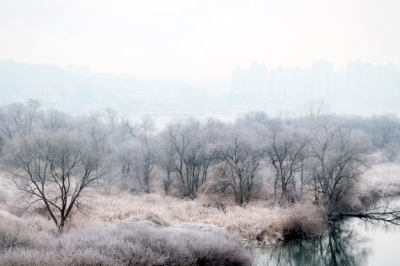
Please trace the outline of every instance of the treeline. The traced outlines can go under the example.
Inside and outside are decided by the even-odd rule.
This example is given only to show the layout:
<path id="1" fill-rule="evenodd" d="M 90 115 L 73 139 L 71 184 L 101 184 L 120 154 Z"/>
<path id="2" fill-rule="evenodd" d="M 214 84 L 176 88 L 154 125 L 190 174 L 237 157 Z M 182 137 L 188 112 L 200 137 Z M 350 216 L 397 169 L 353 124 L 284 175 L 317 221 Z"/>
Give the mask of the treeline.
<path id="1" fill-rule="evenodd" d="M 0 136 L 3 167 L 18 188 L 32 197 L 28 204 L 41 204 L 61 231 L 72 209 L 79 206 L 82 193 L 88 187 L 101 187 L 105 192 L 116 187 L 136 192 L 151 193 L 154 189 L 154 183 L 162 184 L 163 193 L 193 198 L 201 191 L 205 193 L 224 193 L 232 196 L 239 205 L 251 201 L 255 192 L 267 187 L 272 190 L 275 203 L 287 206 L 294 202 L 312 199 L 325 207 L 330 218 L 349 208 L 348 195 L 353 192 L 358 178 L 369 166 L 368 156 L 375 150 L 382 150 L 386 160 L 395 161 L 400 151 L 400 119 L 394 115 L 384 115 L 365 118 L 354 116 L 339 116 L 332 114 L 323 102 L 314 102 L 307 105 L 294 117 L 271 117 L 263 112 L 252 112 L 240 116 L 233 122 L 228 123 L 212 117 L 204 119 L 190 118 L 172 121 L 163 128 L 157 130 L 151 117 L 144 117 L 139 123 L 122 117 L 114 109 L 107 109 L 88 116 L 72 116 L 54 109 L 42 110 L 38 101 L 30 100 L 25 103 L 16 103 L 2 106 L 0 110 Z"/>

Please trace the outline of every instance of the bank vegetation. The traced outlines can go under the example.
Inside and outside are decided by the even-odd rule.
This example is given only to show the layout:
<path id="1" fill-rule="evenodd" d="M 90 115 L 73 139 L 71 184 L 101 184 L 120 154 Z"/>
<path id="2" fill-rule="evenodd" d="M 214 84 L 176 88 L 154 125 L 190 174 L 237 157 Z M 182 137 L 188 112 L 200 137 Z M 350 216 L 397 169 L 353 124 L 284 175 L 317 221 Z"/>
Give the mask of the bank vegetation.
<path id="1" fill-rule="evenodd" d="M 195 118 L 175 119 L 161 129 L 156 128 L 151 117 L 145 117 L 139 122 L 122 117 L 113 109 L 102 110 L 89 116 L 72 116 L 54 109 L 43 109 L 38 102 L 31 100 L 23 104 L 18 103 L 1 106 L 0 113 L 1 176 L 0 181 L 0 264 L 17 265 L 116 265 L 250 265 L 251 258 L 241 245 L 244 239 L 266 244 L 297 238 L 308 238 L 325 233 L 327 222 L 349 213 L 359 213 L 382 196 L 395 195 L 400 192 L 400 167 L 398 163 L 400 148 L 400 120 L 395 114 L 367 117 L 334 115 L 322 102 L 309 103 L 293 116 L 270 117 L 265 112 L 253 112 L 241 115 L 234 122 L 224 122 L 215 118 Z"/>

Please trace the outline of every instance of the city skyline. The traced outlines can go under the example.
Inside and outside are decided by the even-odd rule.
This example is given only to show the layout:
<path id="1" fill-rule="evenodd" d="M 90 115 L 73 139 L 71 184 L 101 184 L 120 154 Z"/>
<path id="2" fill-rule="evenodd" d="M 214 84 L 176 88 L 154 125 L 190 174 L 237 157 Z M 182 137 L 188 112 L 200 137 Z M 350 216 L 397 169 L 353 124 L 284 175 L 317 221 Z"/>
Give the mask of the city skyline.
<path id="1" fill-rule="evenodd" d="M 364 98 L 383 97 L 389 98 L 395 96 L 400 98 L 400 74 L 397 68 L 390 63 L 380 66 L 376 66 L 358 59 L 356 61 L 347 63 L 347 68 L 339 71 L 335 70 L 333 63 L 320 58 L 319 62 L 313 62 L 311 68 L 306 68 L 298 66 L 295 68 L 286 68 L 280 67 L 268 70 L 264 64 L 257 62 L 252 62 L 247 69 L 237 68 L 232 73 L 232 93 L 236 95 L 265 95 L 276 98 L 287 99 L 298 97 L 303 99 L 312 98 L 331 98 L 339 100 L 345 96 Z"/>
<path id="2" fill-rule="evenodd" d="M 218 102 L 225 102 L 229 105 L 241 104 L 262 106 L 266 104 L 279 107 L 290 103 L 299 105 L 311 99 L 323 99 L 332 104 L 341 103 L 360 105 L 372 103 L 377 104 L 382 104 L 382 108 L 389 105 L 394 107 L 400 96 L 400 74 L 396 67 L 391 64 L 376 66 L 360 60 L 348 62 L 346 70 L 336 71 L 332 62 L 321 59 L 312 63 L 310 68 L 303 67 L 289 68 L 278 67 L 270 70 L 263 63 L 253 62 L 246 68 L 237 68 L 233 70 L 231 78 L 226 79 L 204 80 L 197 82 L 187 82 L 180 80 L 158 79 L 141 79 L 131 75 L 98 74 L 87 71 L 83 68 L 66 68 L 49 65 L 23 64 L 9 61 L 0 61 L 0 101 L 7 102 L 32 98 L 40 100 L 47 105 L 77 106 L 114 105 L 118 107 L 118 103 L 142 105 L 153 101 L 157 104 L 166 101 L 178 103 L 204 105 L 209 106 Z"/>
<path id="3" fill-rule="evenodd" d="M 347 71 L 335 71 L 331 62 L 318 60 L 309 68 L 298 67 L 292 69 L 284 68 L 268 69 L 260 63 L 253 63 L 240 71 L 254 69 L 256 74 L 250 75 L 253 79 L 252 88 L 243 87 L 243 93 L 233 93 L 233 78 L 203 80 L 195 82 L 167 79 L 144 79 L 129 75 L 101 74 L 88 72 L 84 69 L 71 67 L 67 68 L 49 65 L 25 64 L 8 61 L 0 61 L 0 104 L 22 102 L 31 98 L 39 100 L 46 107 L 60 109 L 77 115 L 86 114 L 107 108 L 112 108 L 129 117 L 140 117 L 146 114 L 154 117 L 159 125 L 164 125 L 172 116 L 194 116 L 198 117 L 213 116 L 229 120 L 241 113 L 252 111 L 264 111 L 273 116 L 280 115 L 281 110 L 299 108 L 311 100 L 324 100 L 335 112 L 365 115 L 388 113 L 399 113 L 398 99 L 400 98 L 400 75 L 397 68 L 384 66 L 376 67 L 362 61 L 349 62 L 349 76 Z M 387 93 L 373 93 L 380 83 Z M 265 71 L 264 81 L 257 80 L 257 75 Z M 378 76 L 383 77 L 385 82 L 376 83 L 379 79 L 370 79 Z M 354 89 L 349 89 L 348 84 L 362 84 Z M 397 78 L 396 82 L 387 78 L 394 74 Z M 336 89 L 339 85 L 343 85 L 340 90 Z M 256 71 L 258 66 L 263 71 Z M 264 85 L 265 93 L 261 92 Z M 374 72 L 378 75 L 369 75 Z"/>

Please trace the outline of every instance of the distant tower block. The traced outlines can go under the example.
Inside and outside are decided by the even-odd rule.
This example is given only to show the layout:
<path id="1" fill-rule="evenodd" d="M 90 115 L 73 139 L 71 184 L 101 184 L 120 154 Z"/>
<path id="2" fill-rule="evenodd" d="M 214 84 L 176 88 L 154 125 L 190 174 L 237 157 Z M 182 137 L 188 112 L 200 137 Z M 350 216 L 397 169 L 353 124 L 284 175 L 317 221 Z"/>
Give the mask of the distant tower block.
<path id="1" fill-rule="evenodd" d="M 76 96 L 75 87 L 66 87 L 65 90 L 65 102 L 68 106 L 69 105 L 75 104 L 76 100 Z"/>
<path id="2" fill-rule="evenodd" d="M 318 62 L 316 62 L 312 64 L 312 91 L 313 89 L 312 95 L 317 98 L 325 98 L 331 96 L 332 96 L 333 72 L 333 64 L 322 59 Z"/>
<path id="3" fill-rule="evenodd" d="M 266 66 L 257 62 L 252 62 L 249 68 L 245 70 L 238 68 L 232 72 L 232 94 L 237 95 L 256 96 L 266 94 L 267 86 L 267 71 Z"/>

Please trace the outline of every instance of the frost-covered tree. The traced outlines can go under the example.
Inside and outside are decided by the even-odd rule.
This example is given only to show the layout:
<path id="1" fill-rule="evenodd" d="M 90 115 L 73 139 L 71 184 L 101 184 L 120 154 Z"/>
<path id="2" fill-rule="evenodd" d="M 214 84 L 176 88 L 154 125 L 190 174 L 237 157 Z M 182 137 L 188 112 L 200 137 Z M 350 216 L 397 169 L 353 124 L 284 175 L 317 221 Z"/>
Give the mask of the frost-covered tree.
<path id="1" fill-rule="evenodd" d="M 383 148 L 389 143 L 396 141 L 400 141 L 400 120 L 397 115 L 391 114 L 386 114 L 388 115 L 374 116 L 369 119 L 370 124 L 367 130 L 371 136 L 373 144 L 378 148 Z"/>
<path id="2" fill-rule="evenodd" d="M 150 116 L 145 116 L 137 127 L 137 139 L 139 143 L 137 152 L 139 153 L 139 158 L 138 163 L 144 183 L 146 193 L 150 193 L 150 183 L 154 175 L 154 170 L 155 166 L 158 161 L 158 148 L 157 150 L 159 140 L 155 135 L 155 126 L 154 121 Z"/>
<path id="3" fill-rule="evenodd" d="M 175 174 L 182 187 L 182 192 L 184 196 L 194 197 L 198 189 L 207 179 L 208 169 L 212 155 L 212 151 L 209 147 L 211 139 L 209 134 L 207 134 L 210 128 L 209 123 L 203 123 L 199 120 L 194 118 L 190 118 L 183 121 L 178 121 L 167 126 L 161 134 L 163 141 L 163 154 L 161 158 L 163 158 L 163 164 L 169 172 Z"/>
<path id="4" fill-rule="evenodd" d="M 1 137 L 5 139 L 13 139 L 14 137 L 27 135 L 32 131 L 35 125 L 38 121 L 38 117 L 40 105 L 39 101 L 33 100 L 28 100 L 24 103 L 15 103 L 7 105 L 0 109 L 0 129 Z"/>
<path id="5" fill-rule="evenodd" d="M 307 152 L 308 138 L 301 130 L 297 130 L 293 127 L 288 126 L 281 123 L 271 123 L 267 136 L 266 149 L 265 154 L 268 161 L 272 168 L 275 175 L 274 188 L 274 200 L 277 201 L 277 190 L 279 185 L 281 192 L 280 200 L 282 203 L 284 199 L 287 202 L 293 201 L 296 197 L 296 177 L 297 175 L 300 182 L 300 186 L 299 197 L 302 193 L 302 189 L 305 182 L 304 178 L 305 166 L 305 161 L 308 156 Z"/>
<path id="6" fill-rule="evenodd" d="M 234 191 L 235 199 L 238 204 L 242 204 L 249 201 L 251 199 L 252 193 L 257 175 L 260 168 L 261 161 L 263 154 L 263 148 L 257 134 L 243 127 L 232 125 L 225 128 L 224 133 L 221 140 L 216 148 L 216 157 L 225 164 L 227 170 L 226 177 Z"/>
<path id="7" fill-rule="evenodd" d="M 82 132 L 72 131 L 61 131 L 55 132 L 37 131 L 29 136 L 23 136 L 8 142 L 5 148 L 5 160 L 6 166 L 13 179 L 17 188 L 26 193 L 29 197 L 28 207 L 34 204 L 41 204 L 45 209 L 53 221 L 57 226 L 61 233 L 74 208 L 77 208 L 84 191 L 93 186 L 107 173 L 108 167 L 103 151 L 98 149 L 98 146 L 93 144 Z"/>
<path id="8" fill-rule="evenodd" d="M 333 216 L 340 212 L 346 205 L 345 199 L 354 187 L 365 167 L 367 163 L 366 155 L 368 154 L 370 147 L 369 141 L 362 133 L 334 124 L 326 122 L 317 130 L 312 132 L 311 141 L 311 156 L 312 160 L 311 171 L 315 186 L 315 191 L 321 195 L 321 200 L 327 208 L 328 214 Z"/>
<path id="9" fill-rule="evenodd" d="M 51 108 L 41 113 L 39 127 L 44 130 L 55 132 L 62 129 L 71 128 L 75 126 L 71 124 L 70 123 L 70 119 L 69 115 L 58 110 L 54 108 Z"/>

